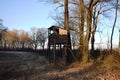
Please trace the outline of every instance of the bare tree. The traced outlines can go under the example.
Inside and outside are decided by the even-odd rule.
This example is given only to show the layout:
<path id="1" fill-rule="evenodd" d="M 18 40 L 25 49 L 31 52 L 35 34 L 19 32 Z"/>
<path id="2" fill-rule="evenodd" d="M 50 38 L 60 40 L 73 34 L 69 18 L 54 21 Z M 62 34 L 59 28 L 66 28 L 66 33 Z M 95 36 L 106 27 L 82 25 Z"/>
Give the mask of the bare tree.
<path id="1" fill-rule="evenodd" d="M 42 49 L 44 49 L 46 40 L 47 38 L 47 29 L 43 28 L 38 28 L 37 31 L 37 39 L 40 45 L 41 47 L 42 45 Z"/>
<path id="2" fill-rule="evenodd" d="M 29 44 L 30 42 L 30 38 L 28 33 L 23 30 L 20 30 L 19 33 L 19 44 L 20 46 L 19 47 L 24 49 L 25 48 L 29 48 L 27 47 L 31 44 Z"/>
<path id="3" fill-rule="evenodd" d="M 82 56 L 82 62 L 84 63 L 88 61 L 89 59 L 89 55 L 90 55 L 88 51 L 89 43 L 90 37 L 91 39 L 91 34 L 93 29 L 91 28 L 93 28 L 92 25 L 93 21 L 92 16 L 93 18 L 93 13 L 94 7 L 101 1 L 99 0 L 93 0 L 95 1 L 91 0 L 87 1 L 79 0 L 79 16 L 77 17 L 81 17 L 79 19 L 79 26 L 80 34 L 79 32 L 80 36 L 79 34 L 80 40 L 80 46 L 84 46 L 82 47 L 83 49 L 79 51 L 83 54 L 82 55 L 80 54 L 79 56 Z M 85 34 L 84 32 L 85 30 Z M 94 30 L 95 32 L 95 29 Z"/>
<path id="4" fill-rule="evenodd" d="M 94 21 L 92 22 L 92 31 L 91 31 L 91 54 L 95 54 L 94 51 L 95 48 L 94 48 L 94 45 L 95 45 L 95 33 L 96 33 L 96 29 L 97 29 L 97 23 L 98 23 L 98 19 L 102 8 L 102 2 L 100 2 L 98 5 L 94 6 L 94 9 L 93 9 L 93 16 L 92 16 L 92 20 Z M 94 58 L 95 59 L 95 58 Z M 94 61 L 95 61 L 95 60 Z"/>
<path id="5" fill-rule="evenodd" d="M 118 15 L 118 11 L 120 8 L 120 4 L 119 0 L 103 0 L 103 3 L 105 3 L 104 7 L 105 9 L 104 8 L 103 13 L 110 11 L 114 12 L 113 10 L 115 10 L 115 14 L 114 22 L 112 28 L 110 40 L 110 51 L 112 54 L 113 46 L 113 41 L 112 43 L 113 39 L 114 30 L 117 20 L 117 16 L 118 18 L 117 13 Z M 103 14 L 105 17 L 107 15 L 108 17 L 108 14 Z M 110 15 L 110 17 L 111 17 L 111 16 Z M 113 17 L 113 16 L 112 15 L 112 17 Z"/>
<path id="6" fill-rule="evenodd" d="M 111 35 L 111 52 L 112 54 L 113 44 L 112 42 L 113 40 L 114 29 L 116 24 L 118 11 L 118 0 L 116 0 L 116 4 L 115 17 L 114 22 Z"/>
<path id="7" fill-rule="evenodd" d="M 17 30 L 11 30 L 13 31 L 9 31 L 5 33 L 5 38 L 6 44 L 8 48 L 16 48 L 17 46 L 17 44 L 19 40 L 18 41 L 19 37 L 18 39 L 18 34 Z"/>
<path id="8" fill-rule="evenodd" d="M 36 50 L 38 46 L 37 33 L 37 28 L 33 27 L 31 29 L 31 42 L 34 49 Z"/>
<path id="9" fill-rule="evenodd" d="M 3 25 L 3 21 L 4 20 L 0 19 L 0 47 L 5 47 L 4 43 L 5 44 L 4 36 L 7 30 L 7 28 Z"/>

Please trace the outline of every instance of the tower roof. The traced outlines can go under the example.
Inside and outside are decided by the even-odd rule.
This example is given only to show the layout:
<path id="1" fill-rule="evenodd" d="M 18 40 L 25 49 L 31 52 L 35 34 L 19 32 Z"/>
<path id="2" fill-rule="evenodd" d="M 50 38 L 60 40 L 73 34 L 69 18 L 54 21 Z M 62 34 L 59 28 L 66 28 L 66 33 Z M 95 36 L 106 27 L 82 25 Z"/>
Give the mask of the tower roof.
<path id="1" fill-rule="evenodd" d="M 65 29 L 58 26 L 54 26 L 54 25 L 50 27 L 47 29 L 54 30 L 61 28 L 59 29 Z"/>

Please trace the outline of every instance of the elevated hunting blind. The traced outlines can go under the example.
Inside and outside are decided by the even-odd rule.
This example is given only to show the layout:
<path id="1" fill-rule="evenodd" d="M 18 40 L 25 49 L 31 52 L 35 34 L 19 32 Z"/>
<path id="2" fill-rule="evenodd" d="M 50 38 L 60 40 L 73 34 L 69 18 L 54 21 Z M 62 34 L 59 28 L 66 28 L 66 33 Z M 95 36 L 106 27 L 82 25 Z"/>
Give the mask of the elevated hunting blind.
<path id="1" fill-rule="evenodd" d="M 52 27 L 48 28 L 48 38 L 49 38 L 48 42 L 48 46 L 55 45 L 68 44 L 68 39 L 67 30 L 66 30 L 63 28 L 62 28 L 55 26 L 50 26 Z"/>
<path id="2" fill-rule="evenodd" d="M 48 49 L 50 50 L 49 54 L 50 53 L 49 57 L 52 57 L 52 61 L 53 59 L 55 63 L 56 59 L 56 56 L 58 60 L 58 57 L 61 57 L 62 59 L 63 55 L 61 55 L 65 52 L 64 51 L 63 49 L 66 44 L 68 44 L 69 40 L 68 42 L 69 38 L 68 40 L 68 34 L 67 30 L 66 30 L 63 28 L 61 28 L 57 26 L 50 26 L 52 27 L 48 28 Z M 60 52 L 57 52 L 58 51 Z M 64 52 L 61 52 L 62 51 Z"/>

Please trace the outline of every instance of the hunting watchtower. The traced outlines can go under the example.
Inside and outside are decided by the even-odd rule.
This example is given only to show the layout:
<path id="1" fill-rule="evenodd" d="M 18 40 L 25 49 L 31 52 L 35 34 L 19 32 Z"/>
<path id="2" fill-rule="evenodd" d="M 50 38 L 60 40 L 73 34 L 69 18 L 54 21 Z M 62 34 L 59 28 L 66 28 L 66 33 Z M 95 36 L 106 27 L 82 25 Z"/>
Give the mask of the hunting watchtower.
<path id="1" fill-rule="evenodd" d="M 48 49 L 53 52 L 50 54 L 53 54 L 54 60 L 55 62 L 56 56 L 58 53 L 55 52 L 58 50 L 62 50 L 63 52 L 62 48 L 63 50 L 63 48 L 66 43 L 67 45 L 69 41 L 68 40 L 68 34 L 67 30 L 66 30 L 63 28 L 61 28 L 57 26 L 50 26 L 52 27 L 48 28 Z M 61 52 L 61 54 L 62 54 L 62 53 Z M 56 50 L 56 49 L 57 49 L 57 50 Z"/>
<path id="2" fill-rule="evenodd" d="M 49 36 L 48 44 L 49 46 L 53 45 L 57 45 L 68 44 L 67 30 L 66 30 L 63 28 L 61 28 L 57 26 L 50 26 L 52 27 L 48 28 L 48 38 Z"/>

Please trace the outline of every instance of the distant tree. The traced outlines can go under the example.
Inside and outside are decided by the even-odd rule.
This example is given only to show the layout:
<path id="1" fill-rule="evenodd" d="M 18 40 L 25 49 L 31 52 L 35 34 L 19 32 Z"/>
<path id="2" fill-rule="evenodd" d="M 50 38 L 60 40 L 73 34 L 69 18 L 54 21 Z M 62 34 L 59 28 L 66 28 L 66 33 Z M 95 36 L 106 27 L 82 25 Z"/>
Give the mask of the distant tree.
<path id="1" fill-rule="evenodd" d="M 8 31 L 5 35 L 5 39 L 7 47 L 12 48 L 13 48 L 13 44 L 14 40 L 13 35 L 11 31 Z"/>
<path id="2" fill-rule="evenodd" d="M 37 31 L 37 39 L 40 45 L 40 47 L 41 45 L 43 50 L 44 48 L 47 37 L 47 29 L 43 28 L 38 28 Z"/>
<path id="3" fill-rule="evenodd" d="M 17 46 L 19 42 L 18 31 L 17 30 L 13 30 L 11 31 L 7 31 L 5 34 L 5 39 L 7 47 L 12 48 L 17 48 Z"/>
<path id="4" fill-rule="evenodd" d="M 28 34 L 28 33 L 23 30 L 9 30 L 11 31 L 7 31 L 4 36 L 4 39 L 6 43 L 6 47 L 11 48 L 11 49 L 14 48 L 28 48 L 30 44 L 30 38 Z"/>
<path id="5" fill-rule="evenodd" d="M 77 47 L 79 42 L 78 41 L 78 35 L 79 34 L 75 33 L 75 31 L 71 31 L 70 34 L 71 32 L 71 43 L 73 51 L 75 49 L 77 49 L 74 47 Z"/>
<path id="6" fill-rule="evenodd" d="M 11 40 L 13 40 L 12 45 L 15 49 L 16 48 L 18 47 L 19 39 L 19 35 L 18 37 L 19 33 L 18 35 L 18 30 L 12 30 L 11 32 L 11 36 L 13 39 Z"/>
<path id="7" fill-rule="evenodd" d="M 37 28 L 33 27 L 31 28 L 31 32 L 30 36 L 32 45 L 35 50 L 36 50 L 38 46 L 37 33 Z"/>
<path id="8" fill-rule="evenodd" d="M 7 28 L 3 25 L 3 21 L 4 20 L 0 19 L 0 47 L 5 47 L 5 43 L 4 36 L 7 30 Z"/>
<path id="9" fill-rule="evenodd" d="M 20 42 L 19 46 L 20 44 L 22 48 L 28 48 L 28 47 L 30 44 L 30 38 L 28 33 L 23 30 L 20 30 L 19 33 L 19 44 Z"/>

